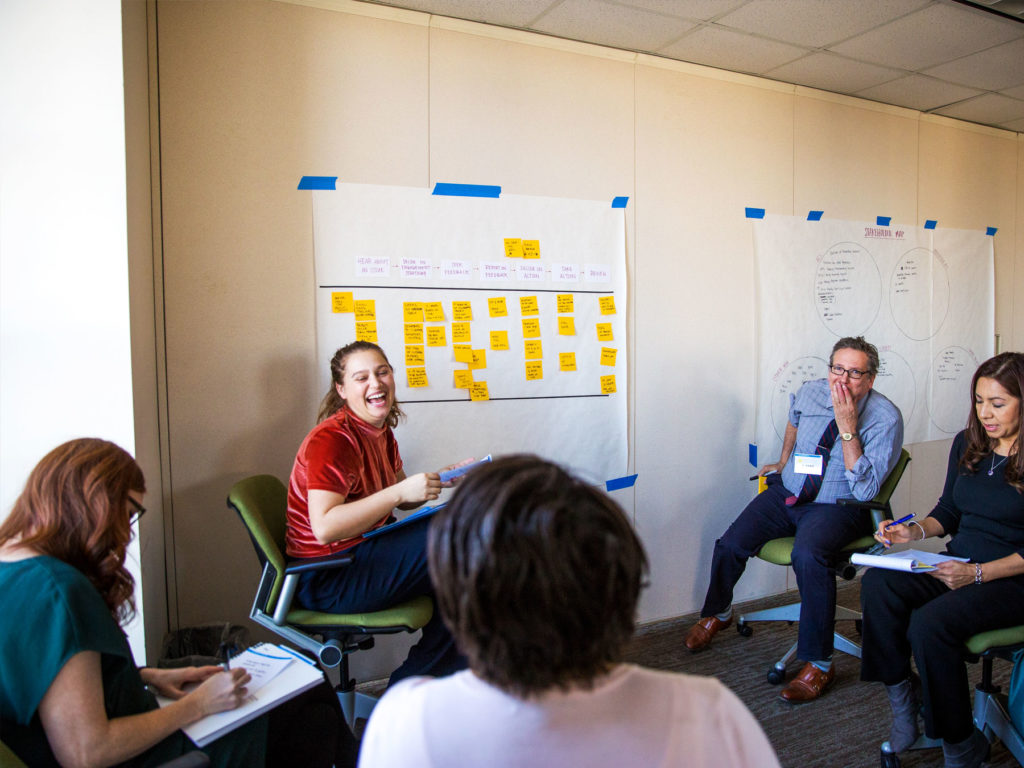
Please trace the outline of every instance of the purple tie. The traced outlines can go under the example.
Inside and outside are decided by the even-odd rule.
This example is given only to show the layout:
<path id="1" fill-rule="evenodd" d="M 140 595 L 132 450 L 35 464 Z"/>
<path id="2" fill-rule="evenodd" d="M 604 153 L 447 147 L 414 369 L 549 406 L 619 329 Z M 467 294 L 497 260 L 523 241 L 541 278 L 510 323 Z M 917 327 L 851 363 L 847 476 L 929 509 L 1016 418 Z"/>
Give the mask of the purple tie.
<path id="1" fill-rule="evenodd" d="M 789 506 L 811 502 L 815 499 L 820 489 L 828 463 L 831 450 L 838 435 L 838 427 L 834 418 L 826 427 L 819 440 L 815 453 L 822 456 L 822 469 L 821 474 L 817 475 L 810 474 L 806 476 L 799 496 L 789 496 L 784 502 Z"/>

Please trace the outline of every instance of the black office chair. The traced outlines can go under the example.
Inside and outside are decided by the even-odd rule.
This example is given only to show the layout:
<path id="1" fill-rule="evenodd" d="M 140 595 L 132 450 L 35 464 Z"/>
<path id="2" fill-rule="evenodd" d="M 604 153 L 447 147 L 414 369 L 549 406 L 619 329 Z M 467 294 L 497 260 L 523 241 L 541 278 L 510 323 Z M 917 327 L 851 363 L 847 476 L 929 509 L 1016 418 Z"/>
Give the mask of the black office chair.
<path id="1" fill-rule="evenodd" d="M 324 667 L 332 668 L 341 665 L 341 679 L 338 692 L 344 714 L 351 728 L 357 718 L 368 718 L 377 699 L 355 691 L 356 681 L 349 676 L 348 657 L 353 652 L 374 647 L 374 635 L 417 631 L 428 623 L 434 611 L 430 597 L 418 597 L 381 611 L 352 614 L 336 614 L 311 611 L 292 605 L 300 574 L 305 571 L 346 567 L 353 557 L 344 553 L 309 560 L 290 566 L 286 564 L 284 555 L 286 522 L 287 490 L 278 478 L 270 475 L 258 475 L 241 480 L 232 487 L 227 502 L 239 515 L 246 527 L 264 570 L 250 614 L 252 620 L 293 644 L 314 654 Z"/>
<path id="2" fill-rule="evenodd" d="M 902 449 L 900 457 L 873 499 L 866 501 L 859 501 L 855 499 L 837 499 L 838 504 L 859 506 L 870 511 L 871 529 L 865 531 L 865 535 L 851 542 L 842 549 L 836 571 L 844 580 L 852 580 L 858 569 L 848 561 L 854 553 L 867 551 L 876 545 L 873 535 L 882 519 L 893 519 L 890 503 L 891 497 L 911 459 L 907 449 Z M 749 623 L 757 621 L 787 621 L 791 623 L 799 620 L 801 602 L 762 610 L 740 616 L 737 623 L 737 632 L 746 637 L 751 637 L 753 630 Z M 768 541 L 756 555 L 767 562 L 786 567 L 792 565 L 792 553 L 795 537 L 783 537 Z M 787 664 L 796 656 L 798 646 L 795 642 L 782 658 L 771 666 L 767 674 L 768 683 L 778 684 L 784 681 Z M 861 650 L 859 644 L 835 631 L 834 636 L 834 649 L 860 658 Z M 837 605 L 835 620 L 853 620 L 859 632 L 862 616 L 860 612 Z"/>

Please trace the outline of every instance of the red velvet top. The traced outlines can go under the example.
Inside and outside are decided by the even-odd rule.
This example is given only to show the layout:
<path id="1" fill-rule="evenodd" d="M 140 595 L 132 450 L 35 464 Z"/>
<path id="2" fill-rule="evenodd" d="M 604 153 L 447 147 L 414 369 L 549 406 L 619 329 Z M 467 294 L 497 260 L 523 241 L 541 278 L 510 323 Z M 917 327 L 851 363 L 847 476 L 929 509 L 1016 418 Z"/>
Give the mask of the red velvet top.
<path id="1" fill-rule="evenodd" d="M 311 489 L 331 491 L 343 495 L 347 501 L 359 500 L 395 483 L 403 465 L 397 442 L 390 427 L 378 428 L 363 421 L 343 407 L 315 427 L 304 440 L 299 449 L 289 481 L 287 517 L 286 548 L 288 556 L 302 558 L 315 557 L 339 552 L 358 544 L 363 538 L 358 536 L 326 544 L 319 543 L 313 534 L 309 520 L 307 491 Z M 382 525 L 389 517 L 384 517 L 375 527 Z"/>

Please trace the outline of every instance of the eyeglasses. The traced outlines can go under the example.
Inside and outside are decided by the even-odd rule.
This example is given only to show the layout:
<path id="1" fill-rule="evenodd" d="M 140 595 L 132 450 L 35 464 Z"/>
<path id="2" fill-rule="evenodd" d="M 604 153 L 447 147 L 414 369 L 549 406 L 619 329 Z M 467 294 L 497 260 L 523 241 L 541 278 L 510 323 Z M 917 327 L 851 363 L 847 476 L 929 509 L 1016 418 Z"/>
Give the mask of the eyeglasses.
<path id="1" fill-rule="evenodd" d="M 833 374 L 837 376 L 842 376 L 843 374 L 847 374 L 851 380 L 859 380 L 865 375 L 871 373 L 868 371 L 863 371 L 856 369 L 847 369 L 839 365 L 831 365 L 830 369 Z"/>
<path id="2" fill-rule="evenodd" d="M 145 514 L 146 510 L 142 505 L 131 496 L 128 496 L 128 503 L 135 509 L 130 516 L 129 522 L 130 526 L 136 524 L 141 518 Z"/>

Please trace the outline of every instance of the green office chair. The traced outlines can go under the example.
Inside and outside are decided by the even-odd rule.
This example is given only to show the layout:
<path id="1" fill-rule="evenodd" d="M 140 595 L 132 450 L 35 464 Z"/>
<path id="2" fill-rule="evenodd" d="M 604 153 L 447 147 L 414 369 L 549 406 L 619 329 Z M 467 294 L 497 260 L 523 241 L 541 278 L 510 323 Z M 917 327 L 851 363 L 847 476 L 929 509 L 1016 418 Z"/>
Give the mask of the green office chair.
<path id="1" fill-rule="evenodd" d="M 246 527 L 264 569 L 250 615 L 252 620 L 293 644 L 314 654 L 323 667 L 332 668 L 341 665 L 341 679 L 338 692 L 344 714 L 351 728 L 357 718 L 368 718 L 377 699 L 355 691 L 356 681 L 349 677 L 348 656 L 355 651 L 373 648 L 374 635 L 417 631 L 427 624 L 434 612 L 430 597 L 418 597 L 385 610 L 352 614 L 333 614 L 306 610 L 292 605 L 301 572 L 312 570 L 345 567 L 354 559 L 344 553 L 304 561 L 288 567 L 284 558 L 286 521 L 287 491 L 279 479 L 270 475 L 258 475 L 241 480 L 232 487 L 226 503 L 239 514 Z"/>
<path id="2" fill-rule="evenodd" d="M 193 751 L 162 764 L 158 768 L 204 768 L 210 765 L 209 757 L 201 751 L 193 750 Z M 0 740 L 0 768 L 29 768 L 26 764 L 6 745 Z"/>
<path id="3" fill-rule="evenodd" d="M 891 512 L 890 499 L 911 459 L 907 449 L 902 449 L 899 459 L 874 498 L 865 502 L 850 498 L 837 500 L 839 504 L 859 506 L 870 511 L 871 527 L 863 536 L 851 542 L 842 549 L 836 569 L 838 575 L 847 580 L 854 579 L 857 569 L 848 561 L 852 554 L 869 550 L 876 544 L 873 535 L 879 523 L 885 519 L 894 519 Z M 754 633 L 750 623 L 756 621 L 787 621 L 791 623 L 799 620 L 801 603 L 790 604 L 742 615 L 737 621 L 737 631 L 746 638 Z M 787 567 L 791 565 L 795 537 L 784 537 L 767 541 L 756 556 L 767 562 Z M 784 656 L 769 669 L 766 679 L 774 685 L 784 681 L 787 664 L 796 656 L 798 643 L 794 643 Z M 834 636 L 834 649 L 860 658 L 861 650 L 859 644 L 835 631 Z M 862 613 L 837 605 L 835 620 L 854 620 L 859 631 Z"/>
<path id="4" fill-rule="evenodd" d="M 982 660 L 982 678 L 975 688 L 973 711 L 974 722 L 977 728 L 982 731 L 990 743 L 1000 740 L 1018 762 L 1024 765 L 1024 737 L 1011 720 L 1006 701 L 1006 697 L 992 681 L 992 665 L 995 658 L 1011 660 L 1014 653 L 1024 647 L 1024 625 L 982 632 L 969 638 L 965 645 L 967 659 L 973 661 Z M 898 755 L 890 751 L 889 742 L 885 741 L 881 748 L 881 768 L 899 768 L 900 762 Z M 929 738 L 923 734 L 907 751 L 941 747 L 941 740 Z"/>

